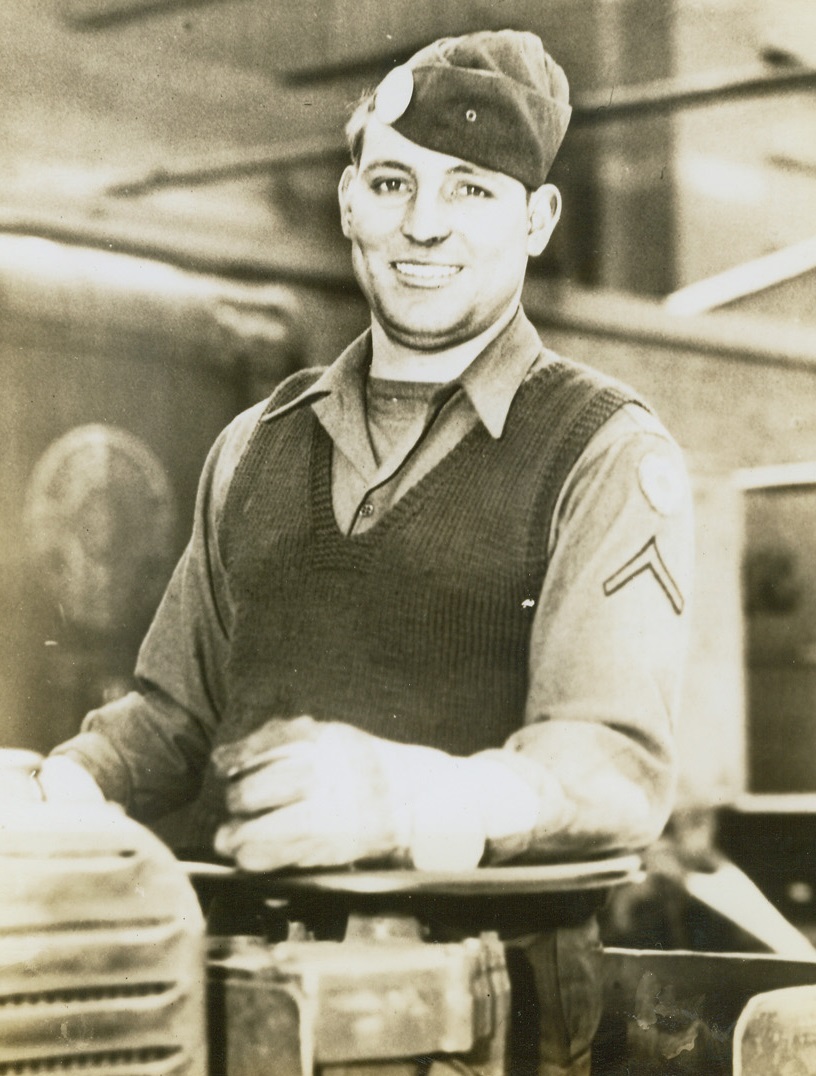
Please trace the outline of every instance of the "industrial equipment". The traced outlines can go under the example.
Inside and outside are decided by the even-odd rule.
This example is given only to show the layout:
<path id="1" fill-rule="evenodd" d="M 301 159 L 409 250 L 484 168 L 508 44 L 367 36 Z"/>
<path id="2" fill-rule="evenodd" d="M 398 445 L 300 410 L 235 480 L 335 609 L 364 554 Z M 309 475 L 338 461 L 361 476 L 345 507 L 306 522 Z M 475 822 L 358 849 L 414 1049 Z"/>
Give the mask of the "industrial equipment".
<path id="1" fill-rule="evenodd" d="M 260 939 L 231 938 L 216 942 L 209 959 L 213 1076 L 249 1076 L 266 1071 L 281 1076 L 310 1076 L 316 1066 L 328 1074 L 336 1066 L 354 1066 L 453 1054 L 464 1070 L 491 1076 L 505 1076 L 510 993 L 503 948 L 495 934 L 467 939 L 461 943 L 427 944 L 421 940 L 418 921 L 398 917 L 361 918 L 352 922 L 344 941 L 291 941 L 269 946 Z"/>
<path id="2" fill-rule="evenodd" d="M 112 805 L 96 804 L 71 807 L 31 799 L 33 753 L 0 751 L 0 1071 L 3 1075 L 84 1071 L 99 1076 L 206 1076 L 206 1054 L 203 919 L 196 896 L 176 859 L 160 841 Z"/>
<path id="3" fill-rule="evenodd" d="M 581 863 L 488 867 L 461 873 L 361 869 L 252 875 L 222 864 L 179 862 L 159 840 L 111 804 L 55 805 L 38 801 L 34 752 L 0 751 L 0 1076 L 87 1071 L 102 1076 L 521 1076 L 537 1071 L 538 1004 L 514 938 L 575 916 L 578 922 L 613 893 L 636 889 L 642 877 L 638 856 L 621 856 Z M 816 982 L 816 960 L 766 954 L 652 953 L 617 948 L 604 954 L 604 1012 L 593 1073 L 622 1076 L 633 1062 L 642 1076 L 679 1072 L 729 1076 L 734 1023 L 746 1002 L 757 993 Z M 203 906 L 214 931 L 205 944 Z"/>
<path id="4" fill-rule="evenodd" d="M 580 917 L 602 902 L 606 890 L 638 879 L 640 859 L 631 855 L 581 863 L 485 868 L 460 873 L 360 869 L 339 871 L 250 876 L 227 866 L 187 865 L 204 901 L 222 898 L 229 904 L 270 902 L 290 917 L 289 938 L 276 943 L 258 935 L 214 937 L 208 955 L 211 1076 L 249 1076 L 270 1071 L 277 1076 L 335 1076 L 432 1073 L 437 1076 L 449 1073 L 507 1076 L 535 1071 L 536 1030 L 535 1001 L 520 986 L 511 936 L 563 921 L 570 914 Z M 346 927 L 341 941 L 326 939 L 327 918 Z M 518 1012 L 526 1024 L 519 1030 Z"/>

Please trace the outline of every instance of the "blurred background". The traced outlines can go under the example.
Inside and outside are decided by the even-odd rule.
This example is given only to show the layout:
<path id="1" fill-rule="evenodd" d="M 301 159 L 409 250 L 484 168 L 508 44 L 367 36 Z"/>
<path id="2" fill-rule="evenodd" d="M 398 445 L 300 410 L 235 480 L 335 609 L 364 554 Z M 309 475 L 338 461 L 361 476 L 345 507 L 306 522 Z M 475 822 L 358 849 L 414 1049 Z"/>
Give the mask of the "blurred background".
<path id="1" fill-rule="evenodd" d="M 811 847 L 816 771 L 816 10 L 810 0 L 422 0 L 399 4 L 352 0 L 6 0 L 0 9 L 0 355 L 4 389 L 0 403 L 0 739 L 44 751 L 74 732 L 87 709 L 128 691 L 138 644 L 189 531 L 197 477 L 208 448 L 223 425 L 297 367 L 329 362 L 368 321 L 337 221 L 335 187 L 345 159 L 341 127 L 359 94 L 430 38 L 480 28 L 520 27 L 536 31 L 568 72 L 575 117 L 552 177 L 563 190 L 565 213 L 551 246 L 531 272 L 524 303 L 547 345 L 626 379 L 646 395 L 687 452 L 698 501 L 698 552 L 694 640 L 682 726 L 681 810 L 690 818 L 738 819 L 735 836 L 761 861 L 752 819 L 782 815 L 801 846 Z M 815 920 L 813 867 L 790 846 L 784 872 L 763 881 L 780 907 L 803 922 Z"/>

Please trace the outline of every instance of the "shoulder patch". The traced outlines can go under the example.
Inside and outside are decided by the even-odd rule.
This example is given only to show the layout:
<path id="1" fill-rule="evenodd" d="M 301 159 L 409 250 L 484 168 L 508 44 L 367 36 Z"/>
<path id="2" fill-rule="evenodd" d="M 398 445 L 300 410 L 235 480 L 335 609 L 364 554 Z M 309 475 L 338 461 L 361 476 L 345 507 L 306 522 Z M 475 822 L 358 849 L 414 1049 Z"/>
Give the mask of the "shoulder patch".
<path id="1" fill-rule="evenodd" d="M 650 452 L 642 458 L 638 470 L 638 478 L 641 491 L 652 508 L 662 516 L 667 517 L 676 513 L 681 506 L 686 486 L 685 475 L 680 465 L 667 455 L 657 452 Z"/>

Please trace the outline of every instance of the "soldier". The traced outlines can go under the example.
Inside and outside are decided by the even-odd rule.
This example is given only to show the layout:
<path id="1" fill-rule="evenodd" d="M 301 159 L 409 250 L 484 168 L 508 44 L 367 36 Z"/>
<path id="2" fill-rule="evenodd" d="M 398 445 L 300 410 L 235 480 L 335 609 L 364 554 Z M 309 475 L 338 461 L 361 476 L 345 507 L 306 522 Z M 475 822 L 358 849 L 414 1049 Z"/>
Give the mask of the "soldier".
<path id="1" fill-rule="evenodd" d="M 578 858 L 643 847 L 660 834 L 671 807 L 675 773 L 673 729 L 688 617 L 686 603 L 692 566 L 690 495 L 680 451 L 637 393 L 544 347 L 519 304 L 528 258 L 542 253 L 560 217 L 561 194 L 546 178 L 571 116 L 566 76 L 533 33 L 501 30 L 439 40 L 390 73 L 356 111 L 348 127 L 352 159 L 339 184 L 340 210 L 356 276 L 371 309 L 371 328 L 324 370 L 301 370 L 222 432 L 203 469 L 192 535 L 141 650 L 137 670 L 140 691 L 88 715 L 79 734 L 46 760 L 38 777 L 47 797 L 102 793 L 145 821 L 186 803 L 189 846 L 211 845 L 249 871 L 376 861 L 449 869 L 510 861 Z M 542 997 L 541 1073 L 585 1073 L 600 1009 L 594 910 L 579 903 L 526 942 Z"/>

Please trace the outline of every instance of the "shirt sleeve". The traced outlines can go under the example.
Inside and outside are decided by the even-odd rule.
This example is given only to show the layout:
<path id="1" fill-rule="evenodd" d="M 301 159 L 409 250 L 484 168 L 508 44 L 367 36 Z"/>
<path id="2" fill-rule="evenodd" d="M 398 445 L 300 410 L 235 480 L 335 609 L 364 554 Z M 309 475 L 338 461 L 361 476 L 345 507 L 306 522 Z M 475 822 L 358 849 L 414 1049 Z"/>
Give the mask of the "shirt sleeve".
<path id="1" fill-rule="evenodd" d="M 191 537 L 176 567 L 141 648 L 136 667 L 137 691 L 87 714 L 78 735 L 53 751 L 73 758 L 91 773 L 108 799 L 122 804 L 131 816 L 147 822 L 190 800 L 197 792 L 214 733 L 223 711 L 225 688 L 224 673 L 232 620 L 232 604 L 217 543 L 218 523 L 232 474 L 266 402 L 243 413 L 221 434 L 208 455 L 199 483 Z"/>
<path id="2" fill-rule="evenodd" d="M 536 788 L 541 797 L 540 825 L 526 838 L 525 847 L 492 848 L 493 860 L 521 853 L 537 856 L 581 856 L 643 847 L 659 836 L 672 807 L 676 774 L 675 728 L 686 651 L 693 566 L 693 523 L 690 485 L 680 450 L 655 417 L 636 405 L 626 405 L 595 436 L 571 474 L 560 496 L 549 541 L 550 563 L 532 627 L 526 721 L 499 752 L 491 752 Z"/>

